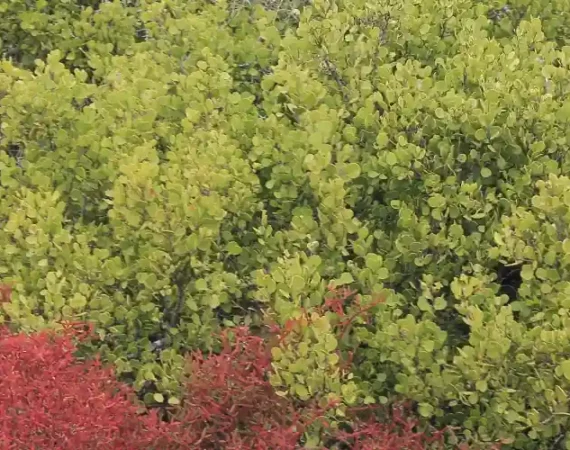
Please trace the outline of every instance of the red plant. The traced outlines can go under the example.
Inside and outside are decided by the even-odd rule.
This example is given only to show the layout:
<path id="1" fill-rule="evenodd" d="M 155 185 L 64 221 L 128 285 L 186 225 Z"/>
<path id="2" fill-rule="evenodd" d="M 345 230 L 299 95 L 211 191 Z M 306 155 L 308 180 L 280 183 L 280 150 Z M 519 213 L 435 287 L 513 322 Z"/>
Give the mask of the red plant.
<path id="1" fill-rule="evenodd" d="M 431 445 L 435 445 L 439 448 L 443 448 L 443 431 L 437 431 L 431 435 L 421 431 L 417 431 L 418 421 L 411 418 L 407 415 L 408 409 L 402 405 L 392 409 L 390 420 L 385 423 L 381 423 L 374 417 L 367 420 L 356 420 L 352 427 L 352 432 L 341 431 L 336 433 L 335 440 L 344 444 L 353 450 L 424 450 Z"/>
<path id="2" fill-rule="evenodd" d="M 160 426 L 154 413 L 141 418 L 137 412 L 137 406 L 128 399 L 130 391 L 115 380 L 112 371 L 101 366 L 98 360 L 86 361 L 76 361 L 74 354 L 76 350 L 72 337 L 77 335 L 77 330 L 69 327 L 60 335 L 45 332 L 29 335 L 15 335 L 4 329 L 0 331 L 0 448 L 4 450 L 41 449 L 75 450 L 80 449 L 135 449 L 146 448 L 160 433 Z"/>
<path id="3" fill-rule="evenodd" d="M 190 377 L 186 385 L 186 397 L 183 408 L 175 417 L 175 422 L 171 424 L 171 442 L 188 445 L 192 448 L 242 450 L 295 449 L 306 425 L 316 418 L 295 409 L 290 401 L 277 395 L 267 380 L 271 360 L 266 350 L 266 343 L 262 338 L 250 335 L 247 328 L 237 328 L 222 334 L 223 352 L 206 358 L 199 352 L 193 354 L 190 360 Z M 233 336 L 233 342 L 230 342 L 230 332 Z"/>

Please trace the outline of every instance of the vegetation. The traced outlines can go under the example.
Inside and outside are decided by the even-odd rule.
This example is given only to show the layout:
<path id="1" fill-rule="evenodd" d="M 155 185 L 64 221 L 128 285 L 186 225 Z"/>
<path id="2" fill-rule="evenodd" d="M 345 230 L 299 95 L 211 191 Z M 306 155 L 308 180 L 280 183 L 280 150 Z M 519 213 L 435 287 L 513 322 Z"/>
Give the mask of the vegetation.
<path id="1" fill-rule="evenodd" d="M 0 264 L 5 333 L 0 341 L 0 378 L 15 371 L 15 345 L 48 345 L 48 337 L 70 322 L 88 323 L 94 332 L 83 337 L 75 353 L 68 333 L 49 354 L 65 360 L 65 375 L 41 389 L 79 395 L 69 375 L 93 368 L 87 357 L 98 354 L 153 412 L 133 423 L 130 403 L 120 403 L 112 427 L 124 426 L 159 445 L 202 445 L 207 448 L 255 447 L 247 432 L 276 430 L 261 440 L 271 448 L 313 448 L 358 447 L 360 436 L 377 443 L 361 449 L 427 448 L 433 430 L 445 430 L 445 448 L 570 449 L 570 157 L 567 149 L 570 142 L 570 3 L 566 0 L 498 0 L 486 3 L 469 0 L 277 0 L 247 1 L 229 0 L 35 1 L 0 1 Z M 249 414 L 245 425 L 223 397 L 243 392 L 243 381 L 255 392 L 266 415 Z M 15 396 L 30 376 L 48 369 L 28 354 L 30 369 L 8 385 Z M 397 411 L 402 401 L 410 406 L 411 428 L 377 411 Z M 0 418 L 1 439 L 20 446 L 5 413 Z M 204 385 L 203 373 L 219 373 L 218 385 Z M 95 387 L 103 389 L 100 372 L 90 372 Z M 42 449 L 50 446 L 50 434 L 37 438 Z M 195 442 L 197 428 L 214 438 Z M 286 425 L 272 414 L 285 411 Z M 417 440 L 405 444 L 406 431 Z M 209 407 L 222 415 L 208 418 Z"/>
<path id="2" fill-rule="evenodd" d="M 98 360 L 78 360 L 74 354 L 77 350 L 73 340 L 83 341 L 87 336 L 78 324 L 66 324 L 62 335 L 44 331 L 30 336 L 10 334 L 3 330 L 0 342 L 0 375 L 3 381 L 0 397 L 0 442 L 5 449 L 108 449 L 126 450 L 195 448 L 241 450 L 297 449 L 299 439 L 308 428 L 318 424 L 332 448 L 341 449 L 346 445 L 359 450 L 393 450 L 397 449 L 422 450 L 428 445 L 441 443 L 441 431 L 430 437 L 415 430 L 417 422 L 403 417 L 404 408 L 398 406 L 385 425 L 373 417 L 362 417 L 362 411 L 354 410 L 342 429 L 332 427 L 323 417 L 335 405 L 295 407 L 291 400 L 277 396 L 267 378 L 271 360 L 263 339 L 250 335 L 246 327 L 233 330 L 235 340 L 231 344 L 226 333 L 222 338 L 224 349 L 220 354 L 206 359 L 198 352 L 188 359 L 192 369 L 182 407 L 171 406 L 167 421 L 160 420 L 157 410 L 139 411 L 132 401 L 133 391 L 116 381 L 110 368 L 103 368 Z M 154 394 L 157 401 L 161 394 Z"/>

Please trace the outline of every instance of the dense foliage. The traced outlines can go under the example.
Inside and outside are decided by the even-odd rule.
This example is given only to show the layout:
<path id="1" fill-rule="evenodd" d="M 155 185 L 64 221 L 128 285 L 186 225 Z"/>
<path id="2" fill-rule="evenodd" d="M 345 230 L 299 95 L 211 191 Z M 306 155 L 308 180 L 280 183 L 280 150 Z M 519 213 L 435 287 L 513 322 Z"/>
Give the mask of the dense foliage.
<path id="1" fill-rule="evenodd" d="M 6 329 L 0 330 L 0 376 L 2 380 L 0 395 L 0 446 L 4 450 L 34 449 L 57 450 L 86 449 L 124 450 L 169 449 L 295 450 L 305 429 L 319 424 L 324 436 L 338 449 L 346 445 L 359 450 L 423 450 L 427 446 L 441 443 L 441 431 L 430 436 L 415 430 L 417 422 L 403 416 L 403 407 L 395 408 L 385 424 L 373 416 L 366 419 L 356 410 L 350 414 L 350 429 L 334 429 L 323 419 L 327 409 L 336 405 L 295 407 L 292 401 L 276 395 L 266 376 L 271 362 L 264 339 L 252 336 L 246 328 L 232 329 L 233 341 L 226 332 L 222 337 L 224 348 L 220 354 L 207 358 L 198 351 L 188 360 L 193 370 L 186 384 L 184 407 L 176 409 L 172 406 L 166 422 L 159 420 L 156 409 L 148 411 L 131 402 L 133 390 L 118 383 L 110 369 L 101 365 L 98 360 L 82 360 L 77 358 L 75 340 L 83 341 L 87 336 L 79 323 L 74 326 L 66 324 L 62 335 L 44 331 L 29 336 L 9 333 Z"/>
<path id="2" fill-rule="evenodd" d="M 138 418 L 137 408 L 127 397 L 127 390 L 113 379 L 110 369 L 101 367 L 98 361 L 77 362 L 74 358 L 71 329 L 67 329 L 65 335 L 53 335 L 44 331 L 33 336 L 13 335 L 2 329 L 0 335 L 0 376 L 2 380 L 0 394 L 0 448 L 8 450 L 25 449 L 123 449 L 148 448 L 160 435 L 160 426 L 155 414 Z"/>
<path id="3" fill-rule="evenodd" d="M 270 381 L 277 394 L 293 402 L 339 402 L 327 419 L 339 424 L 350 407 L 411 401 L 424 426 L 450 427 L 449 443 L 481 448 L 500 442 L 507 448 L 530 450 L 570 447 L 570 257 L 570 99 L 570 1 L 500 0 L 484 3 L 472 0 L 383 0 L 244 1 L 230 0 L 36 1 L 0 1 L 0 278 L 12 287 L 11 300 L 3 304 L 6 325 L 15 333 L 57 328 L 64 320 L 92 322 L 98 339 L 83 342 L 82 352 L 98 351 L 149 405 L 182 403 L 182 378 L 193 372 L 184 362 L 188 351 L 222 351 L 218 333 L 242 325 L 266 340 L 272 367 Z M 330 286 L 354 289 L 344 302 L 330 302 Z M 317 442 L 319 434 L 303 433 L 302 442 Z M 288 331 L 276 337 L 274 327 Z"/>

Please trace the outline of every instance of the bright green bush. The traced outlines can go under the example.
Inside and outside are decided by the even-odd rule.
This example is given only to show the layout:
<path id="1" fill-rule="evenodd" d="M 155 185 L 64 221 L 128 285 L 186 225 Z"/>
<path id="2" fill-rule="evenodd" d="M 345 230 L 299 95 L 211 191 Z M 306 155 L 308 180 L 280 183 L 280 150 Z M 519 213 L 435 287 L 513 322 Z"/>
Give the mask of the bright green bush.
<path id="1" fill-rule="evenodd" d="M 21 1 L 0 1 L 0 150 L 0 275 L 14 286 L 13 300 L 4 309 L 12 327 L 33 330 L 71 319 L 94 321 L 100 340 L 93 343 L 148 400 L 157 391 L 177 396 L 184 355 L 189 349 L 216 350 L 215 330 L 240 323 L 259 329 L 267 312 L 281 325 L 323 305 L 329 283 L 357 289 L 365 306 L 382 294 L 386 302 L 372 308 L 370 321 L 356 320 L 337 347 L 344 352 L 355 350 L 349 390 L 343 391 L 329 339 L 309 328 L 283 352 L 274 351 L 275 387 L 300 397 L 339 394 L 345 402 L 413 400 L 425 421 L 459 428 L 457 434 L 475 446 L 504 441 L 507 448 L 531 450 L 570 444 L 568 317 L 568 189 L 570 129 L 570 49 L 567 45 L 570 5 L 566 0 L 479 3 L 465 0 L 365 2 L 361 0 L 315 0 L 311 2 L 140 1 L 134 2 L 37 2 L 33 8 Z M 522 277 L 521 285 L 507 291 L 501 276 L 506 266 Z M 299 356 L 311 355 L 311 364 L 289 370 Z"/>

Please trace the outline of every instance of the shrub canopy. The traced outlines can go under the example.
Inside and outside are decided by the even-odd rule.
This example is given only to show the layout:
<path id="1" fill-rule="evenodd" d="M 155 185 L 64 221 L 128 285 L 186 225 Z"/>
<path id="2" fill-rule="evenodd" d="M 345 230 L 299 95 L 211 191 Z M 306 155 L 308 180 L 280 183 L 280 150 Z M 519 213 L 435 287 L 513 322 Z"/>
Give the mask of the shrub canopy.
<path id="1" fill-rule="evenodd" d="M 4 305 L 5 319 L 15 329 L 30 331 L 54 326 L 63 320 L 93 321 L 101 341 L 92 344 L 150 402 L 156 392 L 177 398 L 185 353 L 192 349 L 217 350 L 213 332 L 238 324 L 258 329 L 270 319 L 282 325 L 295 318 L 299 332 L 273 349 L 276 390 L 299 399 L 333 396 L 351 404 L 413 400 L 421 416 L 434 425 L 458 427 L 458 434 L 474 446 L 503 441 L 507 448 L 535 450 L 570 444 L 570 256 L 570 45 L 570 1 L 525 0 L 482 2 L 470 0 L 330 0 L 265 2 L 163 0 L 51 2 L 0 1 L 0 246 L 0 275 L 13 289 L 12 301 Z M 348 315 L 369 307 L 368 321 L 356 319 L 339 340 L 333 336 L 339 315 L 323 309 L 329 284 L 357 289 L 361 296 L 342 310 Z M 344 370 L 338 352 L 354 351 L 352 370 Z"/>

